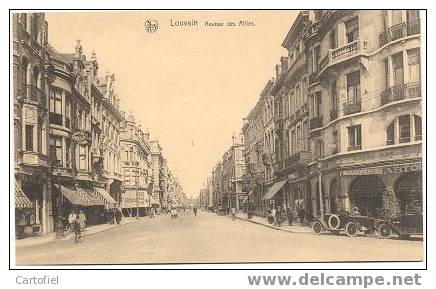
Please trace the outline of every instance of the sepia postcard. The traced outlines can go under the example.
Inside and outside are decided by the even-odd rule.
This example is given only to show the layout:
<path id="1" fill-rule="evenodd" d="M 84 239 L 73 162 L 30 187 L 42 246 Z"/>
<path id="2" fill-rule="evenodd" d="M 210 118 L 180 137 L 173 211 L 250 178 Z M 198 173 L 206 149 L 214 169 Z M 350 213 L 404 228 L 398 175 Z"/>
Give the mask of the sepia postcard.
<path id="1" fill-rule="evenodd" d="M 424 262 L 426 185 L 423 179 L 423 140 L 423 104 L 425 97 L 426 46 L 420 41 L 426 30 L 425 10 L 73 10 L 11 10 L 10 15 L 10 130 L 11 178 L 10 189 L 11 247 L 15 266 L 191 264 L 346 262 Z"/>

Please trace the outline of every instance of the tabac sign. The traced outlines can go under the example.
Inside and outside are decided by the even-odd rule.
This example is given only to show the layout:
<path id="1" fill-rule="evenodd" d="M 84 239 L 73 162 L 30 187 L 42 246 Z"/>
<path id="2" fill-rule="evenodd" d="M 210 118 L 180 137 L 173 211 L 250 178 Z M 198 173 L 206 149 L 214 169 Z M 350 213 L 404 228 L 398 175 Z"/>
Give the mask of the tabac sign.
<path id="1" fill-rule="evenodd" d="M 401 174 L 401 173 L 421 171 L 422 169 L 422 164 L 417 162 L 418 163 L 397 164 L 395 165 L 372 167 L 357 169 L 347 170 L 341 171 L 341 176 L 349 176 L 372 175 L 395 174 Z"/>

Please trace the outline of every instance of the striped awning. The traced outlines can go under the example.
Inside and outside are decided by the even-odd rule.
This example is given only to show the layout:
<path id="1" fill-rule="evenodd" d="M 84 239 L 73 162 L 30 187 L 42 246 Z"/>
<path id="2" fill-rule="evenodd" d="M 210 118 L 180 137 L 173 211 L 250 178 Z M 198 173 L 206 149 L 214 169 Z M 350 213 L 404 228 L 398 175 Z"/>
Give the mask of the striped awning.
<path id="1" fill-rule="evenodd" d="M 61 193 L 73 204 L 75 205 L 88 206 L 88 203 L 86 199 L 84 198 L 74 189 L 66 187 L 67 186 L 60 185 L 61 188 L 60 189 Z M 55 184 L 55 186 L 59 191 L 59 185 Z"/>
<path id="2" fill-rule="evenodd" d="M 116 204 L 116 202 L 105 189 L 97 187 L 94 187 L 95 190 L 97 194 L 99 194 L 101 196 L 105 203 L 111 205 Z"/>
<path id="3" fill-rule="evenodd" d="M 31 208 L 33 207 L 32 203 L 22 190 L 17 183 L 14 184 L 15 194 L 15 207 L 18 208 Z"/>
<path id="4" fill-rule="evenodd" d="M 266 194 L 263 196 L 262 200 L 266 200 L 270 199 L 284 186 L 287 181 L 288 180 L 284 180 L 277 182 L 272 185 L 268 190 Z"/>
<path id="5" fill-rule="evenodd" d="M 79 194 L 80 194 L 86 199 L 88 204 L 87 206 L 96 206 L 94 205 L 101 206 L 99 205 L 103 206 L 105 203 L 95 195 L 92 189 L 90 188 L 79 187 L 78 190 Z"/>

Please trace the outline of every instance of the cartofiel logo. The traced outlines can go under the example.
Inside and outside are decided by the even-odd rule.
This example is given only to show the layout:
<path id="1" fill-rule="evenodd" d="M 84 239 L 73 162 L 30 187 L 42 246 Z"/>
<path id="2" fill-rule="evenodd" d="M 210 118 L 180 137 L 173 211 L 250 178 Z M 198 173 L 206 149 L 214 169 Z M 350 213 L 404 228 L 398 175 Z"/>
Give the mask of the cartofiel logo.
<path id="1" fill-rule="evenodd" d="M 156 20 L 148 19 L 145 22 L 145 30 L 150 33 L 152 33 L 158 30 L 158 22 Z"/>

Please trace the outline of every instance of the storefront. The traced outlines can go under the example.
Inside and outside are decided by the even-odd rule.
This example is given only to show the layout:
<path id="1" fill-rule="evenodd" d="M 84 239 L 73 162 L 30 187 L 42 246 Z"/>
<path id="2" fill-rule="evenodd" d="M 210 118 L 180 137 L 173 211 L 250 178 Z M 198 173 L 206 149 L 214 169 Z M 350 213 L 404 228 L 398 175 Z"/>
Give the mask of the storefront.
<path id="1" fill-rule="evenodd" d="M 152 204 L 151 198 L 146 191 L 142 191 L 128 190 L 123 193 L 122 198 L 122 212 L 123 216 L 128 217 L 135 217 L 138 215 L 141 217 L 146 215 L 148 211 Z"/>

